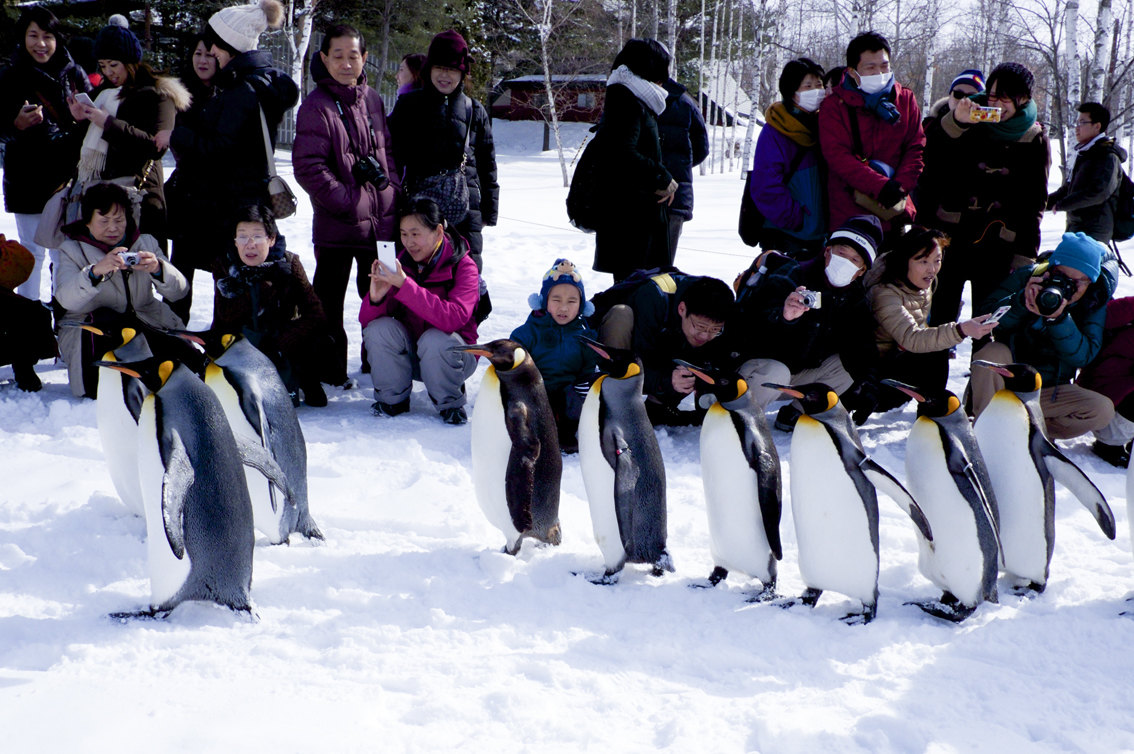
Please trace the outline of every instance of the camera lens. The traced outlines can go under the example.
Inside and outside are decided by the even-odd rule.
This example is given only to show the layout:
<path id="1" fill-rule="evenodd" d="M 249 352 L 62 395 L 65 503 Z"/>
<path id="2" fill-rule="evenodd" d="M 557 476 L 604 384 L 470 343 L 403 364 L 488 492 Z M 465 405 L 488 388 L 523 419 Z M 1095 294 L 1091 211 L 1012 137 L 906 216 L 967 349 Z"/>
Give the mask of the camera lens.
<path id="1" fill-rule="evenodd" d="M 1036 307 L 1040 314 L 1046 317 L 1054 314 L 1064 302 L 1064 294 L 1060 287 L 1054 286 L 1050 286 L 1041 290 L 1036 296 L 1035 301 Z"/>

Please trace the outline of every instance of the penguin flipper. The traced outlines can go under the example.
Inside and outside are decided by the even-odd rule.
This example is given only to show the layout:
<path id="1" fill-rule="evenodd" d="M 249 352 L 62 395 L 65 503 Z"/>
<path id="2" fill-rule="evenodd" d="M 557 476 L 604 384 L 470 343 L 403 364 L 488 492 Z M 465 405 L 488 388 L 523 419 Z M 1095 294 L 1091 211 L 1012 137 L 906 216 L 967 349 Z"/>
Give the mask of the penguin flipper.
<path id="1" fill-rule="evenodd" d="M 1109 539 L 1114 540 L 1116 536 L 1116 528 L 1114 516 L 1102 493 L 1078 466 L 1077 466 L 1052 444 L 1055 451 L 1044 456 L 1044 461 L 1053 478 L 1070 491 L 1093 516 L 1103 532 Z"/>
<path id="2" fill-rule="evenodd" d="M 866 457 L 858 464 L 866 477 L 876 488 L 881 490 L 894 500 L 910 517 L 927 542 L 933 542 L 932 532 L 928 521 L 920 507 L 902 484 L 888 472 L 870 458 Z"/>
<path id="3" fill-rule="evenodd" d="M 522 533 L 530 531 L 533 525 L 531 506 L 535 491 L 536 475 L 536 465 L 542 449 L 539 437 L 534 431 L 526 405 L 515 402 L 507 408 L 505 421 L 512 444 L 508 462 L 505 485 L 505 496 L 509 513 L 516 531 Z"/>
<path id="4" fill-rule="evenodd" d="M 164 450 L 163 459 L 165 470 L 162 482 L 162 517 L 166 538 L 172 552 L 178 560 L 184 559 L 185 551 L 184 522 L 184 501 L 188 491 L 195 479 L 194 469 L 185 447 L 179 435 L 172 433 Z"/>
<path id="5" fill-rule="evenodd" d="M 243 464 L 258 471 L 273 485 L 283 491 L 288 500 L 292 498 L 292 493 L 285 473 L 276 462 L 267 448 L 254 442 L 242 435 L 235 435 L 241 459 Z M 274 494 L 271 498 L 273 513 L 277 508 L 276 501 Z"/>

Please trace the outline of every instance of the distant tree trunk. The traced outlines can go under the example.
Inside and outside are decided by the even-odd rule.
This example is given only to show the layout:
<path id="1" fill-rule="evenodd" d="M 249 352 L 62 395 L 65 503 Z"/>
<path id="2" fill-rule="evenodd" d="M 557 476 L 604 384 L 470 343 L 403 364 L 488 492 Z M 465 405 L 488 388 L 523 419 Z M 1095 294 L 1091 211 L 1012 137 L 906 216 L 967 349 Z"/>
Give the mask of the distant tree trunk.
<path id="1" fill-rule="evenodd" d="M 733 69 L 733 57 L 734 25 L 737 9 L 733 3 L 729 3 L 728 12 L 728 23 L 727 40 L 725 56 L 726 63 L 725 68 L 725 86 L 722 90 L 722 98 L 726 95 L 728 86 L 731 82 Z M 734 95 L 731 130 L 725 130 L 722 139 L 724 154 L 722 154 L 722 173 L 725 169 L 724 159 L 727 155 L 727 169 L 730 173 L 734 167 L 734 151 L 732 147 L 735 137 L 735 129 L 736 123 L 738 95 L 738 90 Z"/>
<path id="2" fill-rule="evenodd" d="M 704 119 L 708 122 L 707 103 L 707 98 L 705 94 L 705 64 L 706 13 L 705 0 L 701 0 L 700 27 L 700 45 L 698 75 L 698 104 Z M 707 160 L 701 163 L 699 167 L 700 175 L 707 175 Z"/>
<path id="3" fill-rule="evenodd" d="M 1081 58 L 1078 43 L 1078 22 L 1079 0 L 1068 0 L 1066 7 L 1065 24 L 1065 67 L 1067 79 L 1066 84 L 1067 101 L 1076 105 L 1080 100 L 1081 83 Z M 1061 127 L 1065 132 L 1069 126 L 1069 122 L 1065 121 L 1061 123 Z"/>
<path id="4" fill-rule="evenodd" d="M 716 173 L 717 150 L 719 138 L 716 122 L 720 115 L 720 64 L 719 33 L 721 0 L 716 0 L 714 4 L 714 14 L 711 47 L 711 73 L 712 77 L 711 90 L 711 96 L 709 107 L 712 120 L 710 124 L 710 172 Z"/>
<path id="5" fill-rule="evenodd" d="M 933 97 L 935 43 L 940 23 L 938 17 L 939 9 L 937 0 L 929 0 L 926 9 L 925 74 L 925 79 L 923 91 L 923 113 L 927 113 L 932 105 Z"/>
<path id="6" fill-rule="evenodd" d="M 321 0 L 311 0 L 307 7 L 297 12 L 295 8 L 295 0 L 289 0 L 287 7 L 285 35 L 289 46 L 289 52 L 291 65 L 289 73 L 298 86 L 301 92 L 305 90 L 304 83 L 305 78 L 304 63 L 308 43 L 311 37 L 315 11 Z M 296 17 L 298 14 L 298 27 Z"/>
<path id="7" fill-rule="evenodd" d="M 1087 84 L 1087 89 L 1085 99 L 1089 101 L 1100 101 L 1107 95 L 1104 91 L 1104 83 L 1106 78 L 1107 52 L 1110 45 L 1110 38 L 1112 23 L 1112 0 L 1099 0 L 1094 43 L 1094 49 Z"/>
<path id="8" fill-rule="evenodd" d="M 629 0 L 631 6 L 630 35 L 631 38 L 636 38 L 637 36 L 638 25 L 637 20 L 637 0 Z"/>
<path id="9" fill-rule="evenodd" d="M 654 0 L 650 3 L 651 7 L 649 34 L 649 36 L 654 39 L 659 39 L 660 14 L 659 7 L 660 0 Z"/>
<path id="10" fill-rule="evenodd" d="M 674 78 L 676 78 L 677 67 L 678 63 L 677 48 L 677 0 L 669 0 L 667 11 L 667 45 L 672 56 L 671 68 Z"/>
<path id="11" fill-rule="evenodd" d="M 389 49 L 390 25 L 393 0 L 385 0 L 385 7 L 382 19 L 382 37 L 380 49 L 379 66 L 379 75 L 384 76 L 387 70 Z M 372 84 L 376 90 L 383 82 L 380 80 Z"/>

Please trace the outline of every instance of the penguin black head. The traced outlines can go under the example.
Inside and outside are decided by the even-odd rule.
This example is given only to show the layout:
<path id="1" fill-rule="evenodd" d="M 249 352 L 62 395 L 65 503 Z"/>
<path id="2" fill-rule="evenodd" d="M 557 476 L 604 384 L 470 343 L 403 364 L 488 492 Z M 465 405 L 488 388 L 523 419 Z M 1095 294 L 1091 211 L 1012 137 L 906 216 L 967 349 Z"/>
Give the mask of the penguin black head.
<path id="1" fill-rule="evenodd" d="M 614 348 L 580 334 L 578 338 L 598 354 L 600 371 L 615 379 L 627 379 L 642 373 L 642 366 L 632 350 Z"/>
<path id="2" fill-rule="evenodd" d="M 882 384 L 892 387 L 908 395 L 918 402 L 917 417 L 935 418 L 949 416 L 961 408 L 961 403 L 955 394 L 943 388 L 922 390 L 889 378 L 881 380 Z"/>
<path id="3" fill-rule="evenodd" d="M 173 361 L 156 357 L 152 357 L 132 362 L 102 361 L 93 362 L 97 366 L 106 367 L 139 379 L 150 391 L 155 393 L 162 388 L 176 367 Z"/>
<path id="4" fill-rule="evenodd" d="M 743 396 L 748 390 L 747 383 L 736 373 L 705 367 L 698 366 L 680 359 L 673 359 L 674 363 L 690 371 L 700 380 L 708 384 L 710 392 L 721 402 L 731 402 Z"/>
<path id="5" fill-rule="evenodd" d="M 971 365 L 992 370 L 1004 378 L 1005 389 L 1015 393 L 1027 393 L 1038 392 L 1042 386 L 1042 379 L 1038 371 L 1031 366 L 1023 363 L 1000 364 L 981 360 L 974 360 Z"/>
<path id="6" fill-rule="evenodd" d="M 453 346 L 450 350 L 470 353 L 488 358 L 497 372 L 505 372 L 519 367 L 526 361 L 531 361 L 530 356 L 521 344 L 509 339 L 499 339 L 483 344 L 472 344 L 460 346 Z"/>
<path id="7" fill-rule="evenodd" d="M 793 387 L 767 382 L 762 386 L 774 389 L 799 400 L 805 414 L 812 415 L 825 412 L 839 405 L 838 395 L 828 386 L 822 383 L 811 383 Z"/>

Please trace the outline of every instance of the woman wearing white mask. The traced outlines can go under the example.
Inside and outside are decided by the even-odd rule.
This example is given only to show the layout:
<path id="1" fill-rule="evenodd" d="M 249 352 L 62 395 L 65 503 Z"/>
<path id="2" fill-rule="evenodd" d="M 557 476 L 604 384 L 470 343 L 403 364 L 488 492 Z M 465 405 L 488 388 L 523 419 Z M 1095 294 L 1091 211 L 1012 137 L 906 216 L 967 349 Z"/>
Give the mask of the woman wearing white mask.
<path id="1" fill-rule="evenodd" d="M 885 231 L 909 225 L 916 209 L 907 194 L 915 187 L 923 168 L 924 133 L 915 94 L 895 81 L 891 67 L 889 42 L 877 32 L 866 32 L 855 37 L 847 47 L 847 67 L 841 80 L 821 107 L 819 118 L 819 134 L 822 153 L 828 167 L 828 227 L 837 227 L 848 218 L 867 211 L 880 218 Z"/>
<path id="2" fill-rule="evenodd" d="M 798 259 L 812 258 L 822 252 L 826 226 L 825 199 L 821 160 L 817 136 L 819 106 L 826 94 L 822 80 L 823 72 L 820 66 L 807 57 L 788 61 L 780 74 L 779 84 L 782 100 L 771 105 L 765 112 L 767 127 L 760 131 L 748 184 L 749 195 L 765 219 L 760 246 L 765 250 L 776 250 Z"/>

